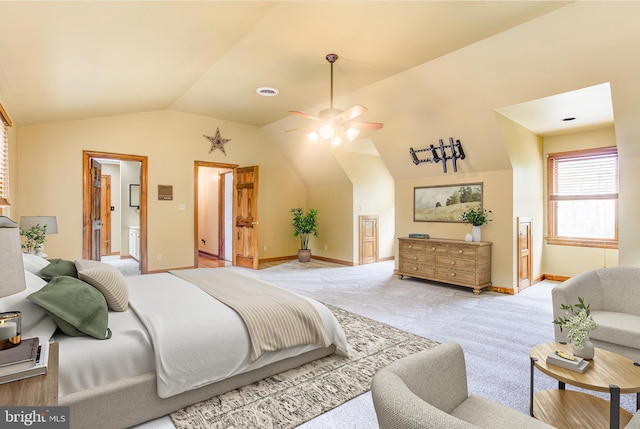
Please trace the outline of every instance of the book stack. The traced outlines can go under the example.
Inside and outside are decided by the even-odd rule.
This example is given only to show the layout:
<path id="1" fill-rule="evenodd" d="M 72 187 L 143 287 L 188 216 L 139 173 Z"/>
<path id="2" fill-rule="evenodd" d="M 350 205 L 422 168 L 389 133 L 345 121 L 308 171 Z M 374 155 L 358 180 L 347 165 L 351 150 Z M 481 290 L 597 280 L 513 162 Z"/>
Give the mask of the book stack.
<path id="1" fill-rule="evenodd" d="M 571 355 L 567 353 L 559 351 L 555 351 L 557 352 L 547 355 L 546 363 L 554 365 L 580 373 L 584 373 L 589 366 L 590 362 L 579 357 Z"/>
<path id="2" fill-rule="evenodd" d="M 407 236 L 410 238 L 417 238 L 426 239 L 430 238 L 430 236 L 429 234 L 415 233 L 411 233 Z"/>
<path id="3" fill-rule="evenodd" d="M 0 351 L 0 384 L 14 381 L 38 375 L 46 374 L 47 370 L 47 362 L 49 342 L 40 343 L 39 338 L 33 338 L 23 339 L 17 347 Z"/>

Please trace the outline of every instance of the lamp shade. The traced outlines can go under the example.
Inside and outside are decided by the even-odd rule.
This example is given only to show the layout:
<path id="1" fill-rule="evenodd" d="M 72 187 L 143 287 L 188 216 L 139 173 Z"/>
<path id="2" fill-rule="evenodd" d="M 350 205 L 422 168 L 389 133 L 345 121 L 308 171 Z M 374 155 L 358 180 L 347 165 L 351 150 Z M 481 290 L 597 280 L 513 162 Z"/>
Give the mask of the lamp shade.
<path id="1" fill-rule="evenodd" d="M 20 221 L 20 227 L 23 231 L 27 231 L 33 227 L 38 225 L 42 227 L 46 225 L 46 230 L 45 234 L 58 234 L 56 216 L 21 216 Z"/>

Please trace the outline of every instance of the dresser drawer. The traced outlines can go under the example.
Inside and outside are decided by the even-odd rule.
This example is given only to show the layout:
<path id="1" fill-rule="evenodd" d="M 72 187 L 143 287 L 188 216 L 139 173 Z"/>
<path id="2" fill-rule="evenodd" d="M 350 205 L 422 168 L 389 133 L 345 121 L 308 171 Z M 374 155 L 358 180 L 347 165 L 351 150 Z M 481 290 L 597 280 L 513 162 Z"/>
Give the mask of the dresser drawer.
<path id="1" fill-rule="evenodd" d="M 433 278 L 435 270 L 434 265 L 430 264 L 425 265 L 416 263 L 405 262 L 400 264 L 400 272 L 406 275 L 411 276 L 430 278 Z"/>
<path id="2" fill-rule="evenodd" d="M 451 256 L 469 258 L 476 258 L 477 248 L 472 246 L 459 245 L 450 244 L 448 247 L 448 254 Z"/>
<path id="3" fill-rule="evenodd" d="M 421 240 L 416 240 L 402 241 L 399 246 L 400 250 L 400 254 L 407 252 L 416 253 L 427 254 L 431 254 L 435 251 L 435 246 L 426 239 L 419 239 Z"/>
<path id="4" fill-rule="evenodd" d="M 475 284 L 476 280 L 476 273 L 472 272 L 438 266 L 436 269 L 436 276 L 438 280 L 445 282 L 456 283 L 460 283 Z"/>
<path id="5" fill-rule="evenodd" d="M 460 270 L 467 271 L 476 271 L 476 259 L 464 259 L 451 257 L 439 256 L 438 255 L 436 264 L 439 268 Z"/>
<path id="6" fill-rule="evenodd" d="M 434 256 L 429 254 L 424 253 L 410 252 L 405 252 L 400 255 L 400 262 L 403 263 L 405 262 L 413 264 L 423 264 L 434 265 Z"/>

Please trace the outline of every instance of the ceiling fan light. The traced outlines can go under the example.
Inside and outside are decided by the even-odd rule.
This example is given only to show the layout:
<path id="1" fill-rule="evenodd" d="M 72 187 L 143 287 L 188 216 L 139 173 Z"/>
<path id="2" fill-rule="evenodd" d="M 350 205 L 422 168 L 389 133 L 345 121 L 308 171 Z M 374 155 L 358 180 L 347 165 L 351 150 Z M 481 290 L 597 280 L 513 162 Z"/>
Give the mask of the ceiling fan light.
<path id="1" fill-rule="evenodd" d="M 306 137 L 313 143 L 317 143 L 319 137 L 317 132 L 311 132 L 307 134 L 306 133 Z"/>
<path id="2" fill-rule="evenodd" d="M 343 139 L 338 135 L 336 135 L 331 138 L 331 145 L 335 147 L 339 146 L 343 143 Z"/>
<path id="3" fill-rule="evenodd" d="M 325 124 L 320 127 L 318 131 L 319 135 L 324 139 L 330 139 L 334 136 L 335 132 L 333 126 L 330 124 Z"/>
<path id="4" fill-rule="evenodd" d="M 357 137 L 358 136 L 360 131 L 358 129 L 354 128 L 348 128 L 346 131 L 346 135 L 349 141 L 349 142 L 353 142 Z"/>

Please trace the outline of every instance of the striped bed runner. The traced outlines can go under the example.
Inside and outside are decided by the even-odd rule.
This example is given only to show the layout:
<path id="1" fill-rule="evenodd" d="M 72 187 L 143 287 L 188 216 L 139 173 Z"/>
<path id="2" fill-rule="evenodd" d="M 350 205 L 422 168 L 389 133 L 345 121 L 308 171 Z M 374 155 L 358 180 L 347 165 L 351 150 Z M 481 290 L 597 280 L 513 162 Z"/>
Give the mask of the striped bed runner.
<path id="1" fill-rule="evenodd" d="M 250 337 L 252 350 L 251 361 L 254 361 L 266 352 L 280 350 L 301 345 L 316 344 L 327 348 L 331 344 L 320 316 L 314 306 L 302 297 L 259 280 L 222 268 L 169 271 L 174 275 L 195 285 L 210 295 L 236 311 L 244 321 Z"/>

